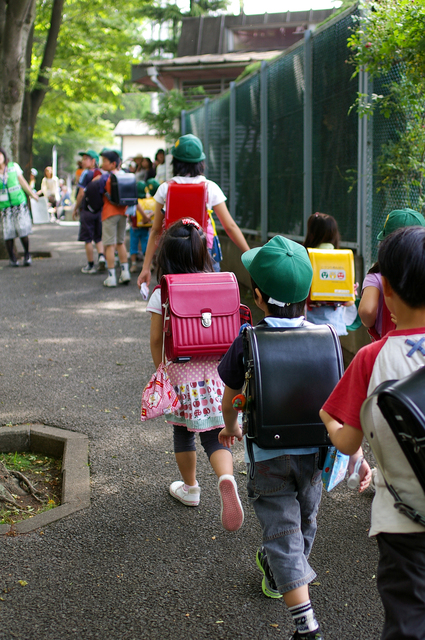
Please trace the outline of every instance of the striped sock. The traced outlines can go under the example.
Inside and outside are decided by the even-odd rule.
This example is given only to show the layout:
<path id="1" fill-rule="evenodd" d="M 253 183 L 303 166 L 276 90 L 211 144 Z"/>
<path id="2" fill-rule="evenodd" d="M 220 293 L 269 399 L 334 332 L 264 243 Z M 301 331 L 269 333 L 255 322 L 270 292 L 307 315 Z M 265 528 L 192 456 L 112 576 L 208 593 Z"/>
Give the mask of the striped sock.
<path id="1" fill-rule="evenodd" d="M 293 620 L 300 635 L 307 635 L 308 633 L 316 631 L 319 627 L 318 623 L 315 617 L 314 611 L 311 605 L 311 600 L 288 608 L 293 618 Z"/>

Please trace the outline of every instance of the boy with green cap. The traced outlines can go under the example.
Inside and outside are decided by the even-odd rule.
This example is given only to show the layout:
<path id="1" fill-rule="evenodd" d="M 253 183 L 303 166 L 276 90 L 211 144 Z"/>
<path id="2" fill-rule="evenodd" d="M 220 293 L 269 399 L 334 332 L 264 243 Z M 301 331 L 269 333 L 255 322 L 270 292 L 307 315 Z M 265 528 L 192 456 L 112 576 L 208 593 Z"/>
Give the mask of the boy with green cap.
<path id="1" fill-rule="evenodd" d="M 293 618 L 296 628 L 293 640 L 324 640 L 311 604 L 308 584 L 317 576 L 307 562 L 317 530 L 316 517 L 322 492 L 321 471 L 318 467 L 318 448 L 282 449 L 262 449 L 253 443 L 255 466 L 254 473 L 248 468 L 247 492 L 263 531 L 263 545 L 257 550 L 256 563 L 263 574 L 262 589 L 265 595 L 272 598 L 283 598 Z M 313 273 L 307 251 L 304 247 L 282 236 L 275 236 L 263 247 L 252 249 L 243 254 L 241 259 L 250 274 L 255 304 L 266 314 L 262 323 L 274 327 L 292 328 L 312 325 L 303 318 L 305 303 L 310 289 Z M 238 336 L 219 365 L 218 371 L 225 384 L 222 406 L 223 417 L 226 427 L 219 433 L 219 441 L 226 446 L 233 445 L 235 438 L 242 440 L 242 432 L 237 419 L 237 412 L 233 407 L 233 397 L 241 391 L 245 377 L 242 336 Z M 363 468 L 361 489 L 365 488 L 366 468 Z M 352 464 L 362 453 L 360 448 L 353 457 Z M 245 460 L 249 464 L 249 458 L 245 453 Z"/>

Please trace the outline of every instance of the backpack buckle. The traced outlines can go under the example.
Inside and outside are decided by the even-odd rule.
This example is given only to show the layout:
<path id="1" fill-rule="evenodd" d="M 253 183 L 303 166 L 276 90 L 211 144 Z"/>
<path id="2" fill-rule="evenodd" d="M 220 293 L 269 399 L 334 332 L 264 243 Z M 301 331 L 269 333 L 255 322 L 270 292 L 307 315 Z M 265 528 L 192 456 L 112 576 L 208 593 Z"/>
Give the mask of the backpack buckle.
<path id="1" fill-rule="evenodd" d="M 208 328 L 211 326 L 212 322 L 212 313 L 210 312 L 202 312 L 201 317 L 201 323 L 203 327 Z"/>

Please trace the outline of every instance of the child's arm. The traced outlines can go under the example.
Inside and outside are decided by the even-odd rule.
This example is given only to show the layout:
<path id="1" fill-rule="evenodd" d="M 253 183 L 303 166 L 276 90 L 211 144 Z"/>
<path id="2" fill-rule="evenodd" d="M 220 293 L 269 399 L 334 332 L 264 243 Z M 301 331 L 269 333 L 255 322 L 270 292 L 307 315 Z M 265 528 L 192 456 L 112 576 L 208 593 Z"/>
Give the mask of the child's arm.
<path id="1" fill-rule="evenodd" d="M 320 412 L 320 417 L 324 424 L 328 432 L 333 445 L 343 454 L 350 455 L 349 472 L 351 473 L 358 458 L 364 455 L 361 446 L 363 438 L 363 432 L 347 424 L 342 425 L 325 411 L 322 409 Z M 371 470 L 365 459 L 359 469 L 360 481 L 359 491 L 362 492 L 369 486 L 371 479 Z"/>
<path id="2" fill-rule="evenodd" d="M 219 442 L 224 446 L 229 447 L 234 444 L 235 438 L 237 438 L 241 442 L 243 435 L 237 419 L 238 413 L 233 407 L 233 397 L 242 391 L 240 390 L 232 390 L 226 384 L 222 401 L 222 412 L 225 424 L 225 428 L 221 430 L 218 436 Z"/>
<path id="3" fill-rule="evenodd" d="M 156 202 L 155 207 L 153 225 L 150 232 L 142 270 L 138 277 L 137 284 L 139 288 L 144 281 L 149 286 L 151 278 L 150 266 L 157 247 L 157 240 L 161 234 L 162 230 L 162 223 L 164 217 L 162 213 L 162 205 L 158 202 Z"/>
<path id="4" fill-rule="evenodd" d="M 373 327 L 375 323 L 377 314 L 380 292 L 378 288 L 373 286 L 367 286 L 363 291 L 358 309 L 358 313 L 364 326 L 368 328 Z"/>
<path id="5" fill-rule="evenodd" d="M 151 218 L 147 215 L 146 214 L 139 203 L 138 203 L 136 208 L 137 210 L 141 215 L 144 223 L 147 224 L 151 222 Z"/>
<path id="6" fill-rule="evenodd" d="M 150 345 L 152 357 L 155 366 L 157 369 L 162 360 L 163 329 L 162 322 L 162 315 L 155 313 L 151 313 Z"/>

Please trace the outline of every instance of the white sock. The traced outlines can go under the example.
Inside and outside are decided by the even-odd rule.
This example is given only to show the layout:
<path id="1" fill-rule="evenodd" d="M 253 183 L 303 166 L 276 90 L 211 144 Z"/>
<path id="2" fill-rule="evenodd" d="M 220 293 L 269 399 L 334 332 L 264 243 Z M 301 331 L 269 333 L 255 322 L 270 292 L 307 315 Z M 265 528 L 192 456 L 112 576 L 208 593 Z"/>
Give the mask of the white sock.
<path id="1" fill-rule="evenodd" d="M 114 278 L 116 277 L 115 272 L 115 268 L 109 269 L 111 268 L 108 268 L 108 272 L 109 276 Z"/>
<path id="2" fill-rule="evenodd" d="M 293 620 L 300 635 L 304 635 L 316 631 L 319 627 L 318 623 L 315 617 L 314 611 L 311 605 L 311 601 L 309 599 L 308 601 L 288 608 L 293 618 Z"/>
<path id="3" fill-rule="evenodd" d="M 184 483 L 184 490 L 188 491 L 189 489 L 198 487 L 199 486 L 197 480 L 195 484 L 196 485 L 186 485 L 188 484 Z"/>
<path id="4" fill-rule="evenodd" d="M 128 262 L 124 263 L 121 263 L 121 273 L 124 273 L 129 271 L 129 269 Z"/>

